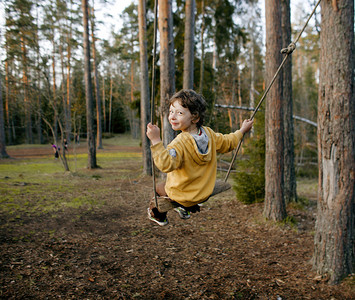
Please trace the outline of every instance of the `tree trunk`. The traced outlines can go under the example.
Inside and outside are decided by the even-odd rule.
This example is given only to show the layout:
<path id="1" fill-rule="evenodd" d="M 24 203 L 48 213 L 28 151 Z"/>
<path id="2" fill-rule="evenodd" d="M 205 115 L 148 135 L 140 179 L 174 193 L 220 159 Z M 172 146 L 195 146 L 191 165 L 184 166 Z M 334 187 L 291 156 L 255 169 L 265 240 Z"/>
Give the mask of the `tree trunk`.
<path id="1" fill-rule="evenodd" d="M 8 158 L 9 156 L 6 151 L 6 145 L 5 132 L 5 128 L 3 104 L 2 84 L 1 75 L 1 71 L 0 73 L 0 158 Z"/>
<path id="2" fill-rule="evenodd" d="M 82 0 L 83 21 L 84 29 L 83 38 L 84 36 L 84 49 L 85 71 L 85 80 L 86 102 L 86 112 L 87 134 L 88 158 L 88 168 L 90 169 L 97 168 L 96 157 L 96 152 L 95 137 L 93 125 L 93 102 L 94 104 L 92 89 L 91 73 L 90 60 L 90 46 L 89 37 L 88 14 L 88 0 Z"/>
<path id="3" fill-rule="evenodd" d="M 201 31 L 201 53 L 200 72 L 200 77 L 199 90 L 200 94 L 203 94 L 203 89 L 204 71 L 204 41 L 205 23 L 205 5 L 204 0 L 202 0 L 201 3 L 201 7 L 202 7 L 201 11 L 202 17 L 202 22 L 200 31 Z"/>
<path id="4" fill-rule="evenodd" d="M 284 187 L 285 202 L 297 201 L 295 168 L 294 161 L 294 137 L 293 114 L 292 82 L 292 61 L 290 56 L 284 65 L 282 72 L 283 76 L 283 90 L 284 112 L 284 182 L 285 186 Z M 291 30 L 290 7 L 290 0 L 282 0 L 281 4 L 282 14 L 282 48 L 286 48 L 291 42 Z"/>
<path id="5" fill-rule="evenodd" d="M 71 27 L 70 29 L 70 33 L 68 36 L 68 40 L 67 61 L 67 68 L 66 89 L 67 97 L 66 101 L 67 113 L 65 117 L 65 129 L 68 134 L 66 137 L 69 142 L 70 138 L 70 135 L 72 127 L 71 122 L 71 46 L 70 42 L 72 34 L 71 31 Z"/>
<path id="6" fill-rule="evenodd" d="M 250 43 L 251 47 L 250 52 L 250 85 L 249 98 L 250 96 L 249 102 L 249 106 L 254 108 L 255 104 L 255 42 L 254 31 L 256 26 L 255 25 L 254 21 L 252 19 L 252 24 L 250 29 L 249 27 L 250 33 Z M 253 137 L 254 135 L 254 127 L 250 132 L 250 136 Z M 241 111 L 240 114 L 240 127 L 242 124 L 242 120 L 241 115 L 242 117 Z M 240 75 L 239 77 L 238 81 L 239 79 L 240 81 Z M 241 106 L 241 100 L 240 102 L 239 106 L 240 104 Z"/>
<path id="7" fill-rule="evenodd" d="M 195 18 L 195 0 L 186 0 L 185 11 L 185 25 L 184 48 L 184 62 L 183 89 L 193 89 L 194 73 L 194 40 Z"/>
<path id="8" fill-rule="evenodd" d="M 61 65 L 62 85 L 61 83 L 62 94 L 61 92 L 63 111 L 62 116 L 60 121 L 63 122 L 64 122 L 64 132 L 60 133 L 62 134 L 62 138 L 65 138 L 68 142 L 69 140 L 69 136 L 70 132 L 67 132 L 65 129 L 67 128 L 66 124 L 67 120 L 66 115 L 67 117 L 68 111 L 67 113 L 68 108 L 66 104 L 67 97 L 66 96 L 66 87 L 64 83 L 66 83 L 65 70 L 64 58 L 63 47 L 64 46 L 60 45 L 59 49 L 60 55 Z"/>
<path id="9" fill-rule="evenodd" d="M 65 130 L 68 134 L 66 137 L 68 141 L 70 141 L 70 137 L 72 130 L 71 109 L 72 97 L 71 84 L 72 86 L 71 77 L 71 70 L 72 50 L 72 46 L 73 26 L 72 15 L 73 1 L 71 0 L 69 1 L 70 5 L 70 17 L 68 21 L 69 23 L 68 27 L 68 31 L 66 35 L 67 41 L 67 68 L 66 89 L 66 101 L 67 113 L 65 117 Z M 74 135 L 74 140 L 75 138 L 75 133 Z"/>
<path id="10" fill-rule="evenodd" d="M 128 114 L 130 118 L 131 130 L 131 134 L 134 139 L 138 139 L 139 129 L 139 120 L 137 119 L 136 112 L 128 107 Z M 135 61 L 133 58 L 131 61 L 131 67 L 130 86 L 130 100 L 131 104 L 133 104 L 135 99 L 134 98 L 134 73 L 135 68 L 134 67 Z M 133 41 L 132 44 L 133 46 Z"/>
<path id="11" fill-rule="evenodd" d="M 7 130 L 8 140 L 8 144 L 12 144 L 11 124 L 10 119 L 10 106 L 9 99 L 10 99 L 9 95 L 10 91 L 9 84 L 9 67 L 8 60 L 6 60 L 5 63 L 5 102 L 6 120 Z"/>
<path id="12" fill-rule="evenodd" d="M 52 89 L 53 95 L 53 100 L 54 120 L 54 125 L 53 125 L 55 137 L 56 141 L 58 138 L 58 117 L 57 110 L 58 112 L 57 106 L 57 102 L 56 93 L 57 95 L 56 88 L 56 71 L 55 67 L 56 63 L 55 56 L 55 43 L 54 38 L 55 34 L 54 33 L 54 28 L 53 31 L 53 35 L 52 44 L 53 48 L 52 57 L 52 72 L 53 72 L 52 76 L 53 84 Z"/>
<path id="13" fill-rule="evenodd" d="M 42 123 L 42 108 L 41 93 L 39 92 L 41 88 L 41 78 L 40 61 L 40 57 L 39 36 L 39 32 L 38 32 L 40 27 L 39 24 L 39 9 L 38 7 L 36 8 L 37 26 L 35 35 L 36 41 L 36 63 L 37 67 L 36 76 L 36 83 L 38 91 L 37 92 L 37 110 L 36 108 L 37 113 L 35 115 L 37 131 L 37 140 L 39 144 L 43 144 Z"/>
<path id="14" fill-rule="evenodd" d="M 265 196 L 264 217 L 275 221 L 282 220 L 286 217 L 286 212 L 284 198 L 284 166 L 283 135 L 284 131 L 283 124 L 282 97 L 282 76 L 278 76 L 269 92 L 266 104 L 265 120 L 266 142 L 265 182 Z M 281 7 L 278 0 L 265 0 L 266 29 L 266 79 L 270 82 L 274 75 L 282 60 L 280 50 L 282 46 L 281 33 Z"/>
<path id="15" fill-rule="evenodd" d="M 110 94 L 109 111 L 109 133 L 112 133 L 112 109 L 113 93 L 113 78 L 111 73 L 110 80 Z"/>
<path id="16" fill-rule="evenodd" d="M 354 85 L 354 0 L 339 0 L 337 1 L 323 1 L 321 9 L 322 20 L 321 28 L 320 75 L 318 105 L 318 151 L 319 171 L 318 204 L 313 262 L 314 268 L 321 274 L 330 274 L 330 283 L 335 284 L 347 275 L 354 272 L 355 254 L 355 230 L 354 226 L 355 210 L 355 112 Z"/>
<path id="17" fill-rule="evenodd" d="M 168 121 L 169 107 L 169 99 L 175 92 L 175 78 L 174 47 L 173 30 L 172 7 L 172 0 L 168 0 L 159 2 L 159 21 L 160 43 L 160 73 L 161 95 L 161 106 L 162 132 L 164 145 L 167 145 L 174 138 L 175 134 Z"/>
<path id="18" fill-rule="evenodd" d="M 152 175 L 152 167 L 151 158 L 150 143 L 148 138 L 146 135 L 146 128 L 151 118 L 150 113 L 150 97 L 148 69 L 147 49 L 146 16 L 146 0 L 139 0 L 138 5 L 139 36 L 140 50 L 140 74 L 141 96 L 140 102 L 141 114 L 141 118 L 140 123 L 142 144 L 143 158 L 143 173 L 148 175 Z"/>
<path id="19" fill-rule="evenodd" d="M 242 106 L 242 99 L 241 82 L 241 72 L 239 66 L 237 67 L 238 79 L 238 87 L 237 85 L 238 93 L 238 105 L 241 106 Z M 240 109 L 238 113 L 239 122 L 239 126 L 241 127 L 243 122 L 242 116 L 244 115 Z M 251 133 L 252 135 L 253 130 L 252 128 Z M 251 107 L 253 107 L 252 105 Z"/>
<path id="20" fill-rule="evenodd" d="M 27 70 L 27 51 L 25 43 L 23 36 L 21 36 L 21 50 L 23 67 L 22 72 L 23 89 L 24 99 L 25 121 L 26 143 L 31 144 L 33 143 L 32 128 L 32 121 L 31 108 L 29 96 L 29 90 L 28 92 L 29 86 Z"/>
<path id="21" fill-rule="evenodd" d="M 96 104 L 96 110 L 97 132 L 97 145 L 98 149 L 103 149 L 102 140 L 102 111 L 101 106 L 100 91 L 98 73 L 97 68 L 96 47 L 96 38 L 94 33 L 95 27 L 95 21 L 94 8 L 92 8 L 91 23 L 91 30 L 93 59 L 94 83 L 95 88 Z"/>
<path id="22" fill-rule="evenodd" d="M 102 104 L 103 120 L 103 132 L 106 132 L 106 103 L 105 86 L 105 76 L 102 76 Z"/>

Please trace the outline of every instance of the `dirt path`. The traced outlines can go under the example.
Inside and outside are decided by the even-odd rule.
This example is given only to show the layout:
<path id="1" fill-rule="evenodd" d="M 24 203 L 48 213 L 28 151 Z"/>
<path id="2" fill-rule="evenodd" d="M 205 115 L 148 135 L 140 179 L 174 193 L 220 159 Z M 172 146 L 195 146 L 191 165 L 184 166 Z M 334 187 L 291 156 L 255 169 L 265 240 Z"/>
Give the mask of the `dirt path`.
<path id="1" fill-rule="evenodd" d="M 196 214 L 187 220 L 181 220 L 174 211 L 168 214 L 170 224 L 163 228 L 150 222 L 146 216 L 146 209 L 151 190 L 151 178 L 140 175 L 140 161 L 131 160 L 125 164 L 126 176 L 114 182 L 104 181 L 86 181 L 82 191 L 92 192 L 98 184 L 105 185 L 104 205 L 94 210 L 77 211 L 64 209 L 55 215 L 22 215 L 12 221 L 11 216 L 0 215 L 0 299 L 226 299 L 354 299 L 355 295 L 348 282 L 337 286 L 330 286 L 313 272 L 310 261 L 312 256 L 314 219 L 314 205 L 302 210 L 289 209 L 288 213 L 298 221 L 296 228 L 266 222 L 261 216 L 262 204 L 244 205 L 235 200 L 234 192 L 230 190 L 213 198 Z M 39 150 L 27 150 L 10 152 L 13 157 L 31 157 L 40 155 Z M 112 151 L 123 150 L 113 146 Z"/>

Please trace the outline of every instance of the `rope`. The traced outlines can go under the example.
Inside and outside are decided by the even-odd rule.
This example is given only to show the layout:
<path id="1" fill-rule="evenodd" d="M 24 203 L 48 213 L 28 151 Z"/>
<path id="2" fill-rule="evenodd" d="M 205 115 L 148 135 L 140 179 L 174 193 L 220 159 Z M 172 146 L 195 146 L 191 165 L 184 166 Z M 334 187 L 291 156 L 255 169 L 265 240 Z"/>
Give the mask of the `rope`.
<path id="1" fill-rule="evenodd" d="M 158 0 L 154 0 L 154 32 L 153 49 L 152 70 L 152 79 L 151 100 L 151 124 L 154 124 L 154 117 L 155 113 L 154 109 L 155 105 L 154 101 L 155 97 L 155 84 L 156 78 L 155 80 L 156 74 L 156 56 L 157 34 L 157 24 L 158 4 Z M 156 186 L 155 166 L 154 162 L 153 155 L 151 155 L 152 174 L 153 182 L 153 189 L 154 193 L 155 205 L 158 209 L 158 203 L 157 199 Z"/>
<path id="2" fill-rule="evenodd" d="M 302 34 L 306 28 L 311 18 L 314 14 L 317 8 L 321 1 L 322 0 L 319 0 L 315 6 L 313 10 L 302 29 L 299 33 L 297 37 L 294 42 L 290 43 L 288 47 L 281 50 L 281 53 L 286 55 L 285 56 L 283 60 L 271 81 L 264 93 L 261 99 L 255 109 L 250 119 L 253 120 L 256 114 L 273 84 L 275 80 L 279 74 L 282 68 L 290 55 L 295 50 L 296 46 L 296 45 Z M 241 145 L 244 139 L 244 133 L 243 136 L 237 147 L 236 151 L 234 155 L 224 180 L 226 182 L 230 174 L 233 165 L 237 155 L 241 147 Z"/>

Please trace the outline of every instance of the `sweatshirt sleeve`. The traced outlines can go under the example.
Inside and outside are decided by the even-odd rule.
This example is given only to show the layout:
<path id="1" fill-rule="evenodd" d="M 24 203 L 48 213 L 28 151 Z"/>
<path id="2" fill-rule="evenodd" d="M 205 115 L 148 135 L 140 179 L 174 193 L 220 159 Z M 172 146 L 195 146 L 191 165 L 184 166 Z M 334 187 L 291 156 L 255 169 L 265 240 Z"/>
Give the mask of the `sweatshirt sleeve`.
<path id="1" fill-rule="evenodd" d="M 168 173 L 179 168 L 181 166 L 183 158 L 182 157 L 182 152 L 178 147 L 172 148 L 169 144 L 167 148 L 164 147 L 163 142 L 161 142 L 152 146 L 151 145 L 151 149 L 155 165 L 156 165 L 159 170 L 165 173 Z"/>
<path id="2" fill-rule="evenodd" d="M 238 130 L 233 133 L 227 134 L 216 133 L 216 151 L 219 153 L 226 153 L 231 151 L 237 147 L 243 136 L 242 131 Z"/>

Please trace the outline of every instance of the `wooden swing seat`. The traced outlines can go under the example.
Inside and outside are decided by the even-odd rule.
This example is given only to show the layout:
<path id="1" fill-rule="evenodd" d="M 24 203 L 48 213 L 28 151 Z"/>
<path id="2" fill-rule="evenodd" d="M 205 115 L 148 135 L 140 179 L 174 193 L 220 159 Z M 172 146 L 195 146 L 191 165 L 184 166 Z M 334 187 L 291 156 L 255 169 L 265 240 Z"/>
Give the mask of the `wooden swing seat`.
<path id="1" fill-rule="evenodd" d="M 171 202 L 171 199 L 165 196 L 158 196 L 157 199 L 157 203 L 159 212 L 166 212 L 175 208 L 179 206 L 176 202 Z M 213 191 L 210 197 L 214 196 L 225 191 L 229 190 L 231 187 L 231 185 L 225 181 L 217 180 L 214 187 Z"/>

